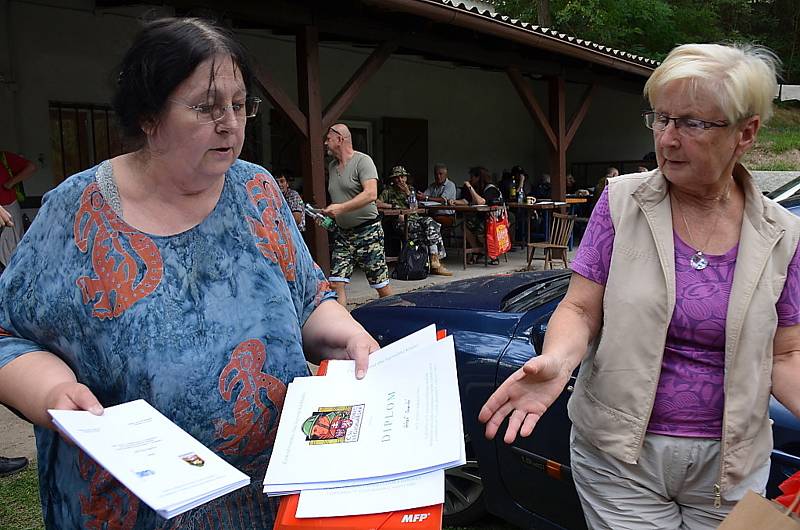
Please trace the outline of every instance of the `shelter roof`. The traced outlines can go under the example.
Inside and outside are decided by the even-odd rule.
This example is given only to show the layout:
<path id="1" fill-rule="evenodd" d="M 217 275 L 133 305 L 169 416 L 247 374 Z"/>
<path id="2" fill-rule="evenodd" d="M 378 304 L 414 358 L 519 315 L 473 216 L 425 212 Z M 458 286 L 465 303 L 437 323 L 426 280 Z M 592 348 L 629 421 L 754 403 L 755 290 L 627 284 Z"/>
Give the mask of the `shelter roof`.
<path id="1" fill-rule="evenodd" d="M 539 48 L 545 48 L 564 55 L 647 76 L 660 63 L 656 60 L 569 35 L 558 30 L 529 23 L 495 12 L 484 3 L 467 0 L 364 0 L 364 3 L 380 6 L 396 11 L 403 11 L 429 18 L 437 22 L 470 28 L 476 31 L 492 34 L 501 38 Z"/>
<path id="2" fill-rule="evenodd" d="M 455 9 L 469 12 L 477 15 L 490 18 L 496 22 L 510 25 L 520 29 L 550 38 L 556 39 L 606 55 L 620 58 L 654 68 L 661 64 L 653 59 L 621 50 L 608 47 L 598 43 L 568 35 L 555 29 L 536 25 L 503 15 L 489 9 L 480 7 L 480 3 L 473 3 L 468 1 L 452 0 L 432 0 Z M 412 0 L 416 1 L 431 1 L 429 0 Z"/>

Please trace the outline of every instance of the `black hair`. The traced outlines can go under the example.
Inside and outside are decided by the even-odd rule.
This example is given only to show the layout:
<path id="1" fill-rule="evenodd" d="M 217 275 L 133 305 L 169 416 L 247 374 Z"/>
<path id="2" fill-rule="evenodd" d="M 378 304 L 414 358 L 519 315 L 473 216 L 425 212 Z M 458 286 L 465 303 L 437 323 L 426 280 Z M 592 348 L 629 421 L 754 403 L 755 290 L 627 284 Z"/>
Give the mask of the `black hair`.
<path id="1" fill-rule="evenodd" d="M 511 173 L 514 176 L 524 175 L 523 174 L 527 176 L 527 174 L 524 169 L 524 168 L 518 165 L 512 166 Z"/>
<path id="2" fill-rule="evenodd" d="M 243 82 L 248 93 L 253 85 L 253 73 L 244 47 L 235 40 L 230 32 L 207 21 L 196 18 L 163 18 L 147 23 L 135 38 L 133 43 L 126 53 L 118 69 L 117 84 L 112 104 L 123 132 L 130 139 L 141 140 L 143 136 L 141 125 L 147 121 L 157 121 L 169 97 L 179 84 L 192 75 L 199 64 L 219 54 L 229 55 L 241 74 Z M 209 83 L 209 94 L 214 90 L 213 67 Z"/>
<path id="3" fill-rule="evenodd" d="M 273 175 L 276 179 L 282 177 L 289 181 L 293 180 L 293 173 L 290 169 L 286 168 L 281 168 L 281 169 L 274 173 Z"/>
<path id="4" fill-rule="evenodd" d="M 469 173 L 470 177 L 480 177 L 480 189 L 479 191 L 484 189 L 487 185 L 492 183 L 492 177 L 487 168 L 480 166 L 474 166 L 469 169 Z"/>

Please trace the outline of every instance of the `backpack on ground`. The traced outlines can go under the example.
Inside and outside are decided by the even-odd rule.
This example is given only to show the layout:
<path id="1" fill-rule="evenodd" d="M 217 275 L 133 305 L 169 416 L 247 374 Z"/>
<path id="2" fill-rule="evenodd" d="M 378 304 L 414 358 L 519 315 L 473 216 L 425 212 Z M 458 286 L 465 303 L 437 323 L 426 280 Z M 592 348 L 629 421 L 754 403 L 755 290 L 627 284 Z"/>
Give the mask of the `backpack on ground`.
<path id="1" fill-rule="evenodd" d="M 394 270 L 392 274 L 393 278 L 400 280 L 421 280 L 427 277 L 429 272 L 428 253 L 426 246 L 417 244 L 413 241 L 409 241 L 404 244 L 399 256 Z"/>

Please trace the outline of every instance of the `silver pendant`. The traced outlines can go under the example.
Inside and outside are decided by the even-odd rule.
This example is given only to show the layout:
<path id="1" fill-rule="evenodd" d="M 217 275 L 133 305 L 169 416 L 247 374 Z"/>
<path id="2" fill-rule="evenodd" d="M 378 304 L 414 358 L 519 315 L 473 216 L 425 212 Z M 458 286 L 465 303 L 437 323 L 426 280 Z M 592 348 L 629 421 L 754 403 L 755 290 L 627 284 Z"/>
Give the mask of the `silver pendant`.
<path id="1" fill-rule="evenodd" d="M 690 264 L 693 269 L 697 270 L 701 270 L 705 269 L 708 265 L 708 260 L 702 252 L 698 250 L 696 253 L 691 256 L 690 260 Z"/>

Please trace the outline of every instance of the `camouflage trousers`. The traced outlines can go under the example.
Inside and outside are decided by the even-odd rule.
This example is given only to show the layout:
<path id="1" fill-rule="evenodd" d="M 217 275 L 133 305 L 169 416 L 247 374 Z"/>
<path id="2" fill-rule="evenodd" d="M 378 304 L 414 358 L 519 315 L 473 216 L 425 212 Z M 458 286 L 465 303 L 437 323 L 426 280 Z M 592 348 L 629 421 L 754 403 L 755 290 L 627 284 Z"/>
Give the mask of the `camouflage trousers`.
<path id="1" fill-rule="evenodd" d="M 430 254 L 435 254 L 441 259 L 446 258 L 446 253 L 444 244 L 441 233 L 441 225 L 430 217 L 414 215 L 408 219 L 408 239 L 427 246 Z"/>
<path id="2" fill-rule="evenodd" d="M 370 287 L 379 289 L 389 284 L 389 275 L 385 257 L 384 234 L 381 223 L 376 220 L 376 222 L 363 227 L 348 229 L 339 228 L 334 236 L 331 272 L 328 281 L 349 283 L 355 265 L 358 264 L 365 272 Z"/>

